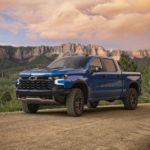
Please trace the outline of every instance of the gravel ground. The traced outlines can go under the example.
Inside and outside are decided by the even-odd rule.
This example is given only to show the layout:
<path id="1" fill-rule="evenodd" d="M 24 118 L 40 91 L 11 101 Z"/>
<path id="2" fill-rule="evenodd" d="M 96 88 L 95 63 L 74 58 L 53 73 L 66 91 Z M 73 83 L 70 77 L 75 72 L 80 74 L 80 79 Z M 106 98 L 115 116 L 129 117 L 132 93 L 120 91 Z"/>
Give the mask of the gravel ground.
<path id="1" fill-rule="evenodd" d="M 64 150 L 150 150 L 150 104 L 144 104 L 138 106 L 137 110 L 132 111 L 124 110 L 122 106 L 114 106 L 100 107 L 96 109 L 86 109 L 82 117 L 69 117 L 66 113 L 66 109 L 54 109 L 41 111 L 34 115 L 26 114 L 22 112 L 4 113 L 0 113 L 0 150 Z"/>

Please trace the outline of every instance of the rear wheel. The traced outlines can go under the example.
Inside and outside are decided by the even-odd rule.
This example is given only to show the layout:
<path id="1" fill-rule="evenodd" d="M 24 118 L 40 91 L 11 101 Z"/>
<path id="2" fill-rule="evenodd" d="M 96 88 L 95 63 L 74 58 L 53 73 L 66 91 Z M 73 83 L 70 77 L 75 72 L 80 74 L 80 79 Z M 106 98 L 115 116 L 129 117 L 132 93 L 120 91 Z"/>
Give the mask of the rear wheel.
<path id="1" fill-rule="evenodd" d="M 124 108 L 129 110 L 133 110 L 136 109 L 138 102 L 138 94 L 136 90 L 137 89 L 131 88 L 130 88 L 127 93 L 123 101 L 124 103 Z"/>
<path id="2" fill-rule="evenodd" d="M 23 102 L 22 103 L 22 110 L 26 113 L 36 113 L 38 111 L 39 105 L 35 104 L 30 104 Z"/>
<path id="3" fill-rule="evenodd" d="M 75 88 L 73 89 L 72 89 L 70 94 L 67 96 L 66 103 L 67 111 L 68 115 L 73 116 L 81 116 L 83 112 L 84 104 L 84 97 L 83 93 L 80 89 L 76 88 Z"/>
<path id="4" fill-rule="evenodd" d="M 96 108 L 97 107 L 99 102 L 95 101 L 97 102 L 93 102 L 89 101 L 87 103 L 87 107 L 90 108 Z"/>

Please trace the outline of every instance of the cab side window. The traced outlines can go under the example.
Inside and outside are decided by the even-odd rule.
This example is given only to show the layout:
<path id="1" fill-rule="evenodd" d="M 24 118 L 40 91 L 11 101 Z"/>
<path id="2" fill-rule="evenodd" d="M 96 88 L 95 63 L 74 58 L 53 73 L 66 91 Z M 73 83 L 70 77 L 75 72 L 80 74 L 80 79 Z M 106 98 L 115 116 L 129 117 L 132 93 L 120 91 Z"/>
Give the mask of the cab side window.
<path id="1" fill-rule="evenodd" d="M 115 64 L 113 60 L 105 58 L 101 58 L 101 60 L 103 67 L 103 71 L 108 72 L 117 72 L 117 69 Z"/>
<path id="2" fill-rule="evenodd" d="M 95 72 L 100 72 L 102 70 L 102 66 L 99 58 L 94 58 L 91 63 L 90 65 L 90 69 L 95 70 Z"/>

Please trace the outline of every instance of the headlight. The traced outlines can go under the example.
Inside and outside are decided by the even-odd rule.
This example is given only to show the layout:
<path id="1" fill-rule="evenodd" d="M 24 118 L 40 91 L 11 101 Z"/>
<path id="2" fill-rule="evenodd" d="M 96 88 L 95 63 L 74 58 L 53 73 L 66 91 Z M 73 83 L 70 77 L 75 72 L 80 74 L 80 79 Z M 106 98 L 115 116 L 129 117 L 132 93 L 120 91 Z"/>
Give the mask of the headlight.
<path id="1" fill-rule="evenodd" d="M 52 78 L 54 79 L 54 80 L 63 78 L 60 76 L 56 76 Z"/>
<path id="2" fill-rule="evenodd" d="M 64 79 L 56 79 L 54 82 L 55 85 L 64 85 Z"/>
<path id="3" fill-rule="evenodd" d="M 20 83 L 20 79 L 17 79 L 16 82 L 16 87 L 18 87 Z"/>
<path id="4" fill-rule="evenodd" d="M 65 80 L 68 76 L 69 75 L 65 75 L 61 76 L 57 76 L 53 77 L 54 81 L 54 84 L 57 85 L 64 85 Z"/>
<path id="5" fill-rule="evenodd" d="M 66 75 L 60 76 L 54 76 L 53 78 L 54 80 L 59 79 L 65 79 L 69 76 L 65 74 Z"/>

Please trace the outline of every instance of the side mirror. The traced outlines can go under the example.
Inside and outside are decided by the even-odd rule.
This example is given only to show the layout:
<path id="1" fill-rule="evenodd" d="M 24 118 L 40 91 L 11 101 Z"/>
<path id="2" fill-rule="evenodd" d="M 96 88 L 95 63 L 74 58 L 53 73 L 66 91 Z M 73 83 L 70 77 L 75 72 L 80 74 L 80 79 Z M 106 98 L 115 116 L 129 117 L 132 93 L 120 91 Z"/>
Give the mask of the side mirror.
<path id="1" fill-rule="evenodd" d="M 90 73 L 99 72 L 101 71 L 101 68 L 99 66 L 95 66 L 91 65 L 89 67 L 89 71 Z"/>

